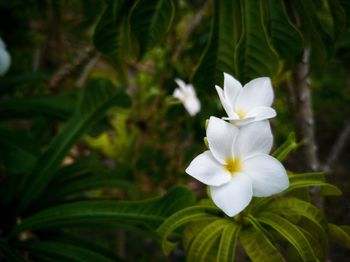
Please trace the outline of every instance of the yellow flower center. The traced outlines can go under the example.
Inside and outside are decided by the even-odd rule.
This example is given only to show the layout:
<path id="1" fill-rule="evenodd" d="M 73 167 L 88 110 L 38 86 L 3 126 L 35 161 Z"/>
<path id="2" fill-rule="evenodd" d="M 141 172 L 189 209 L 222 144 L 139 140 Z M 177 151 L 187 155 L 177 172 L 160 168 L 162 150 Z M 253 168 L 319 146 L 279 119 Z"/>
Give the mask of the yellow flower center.
<path id="1" fill-rule="evenodd" d="M 240 119 L 244 119 L 246 116 L 246 114 L 240 110 L 237 110 L 236 112 Z"/>
<path id="2" fill-rule="evenodd" d="M 241 164 L 239 158 L 227 158 L 226 161 L 225 169 L 233 175 L 239 171 L 241 170 Z"/>

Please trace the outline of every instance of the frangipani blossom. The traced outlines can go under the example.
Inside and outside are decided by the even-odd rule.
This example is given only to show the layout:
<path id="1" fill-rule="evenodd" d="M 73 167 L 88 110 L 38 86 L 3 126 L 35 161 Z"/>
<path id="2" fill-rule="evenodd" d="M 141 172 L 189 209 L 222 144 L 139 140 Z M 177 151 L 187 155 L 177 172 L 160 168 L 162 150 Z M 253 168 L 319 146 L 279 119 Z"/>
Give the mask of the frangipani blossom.
<path id="1" fill-rule="evenodd" d="M 228 116 L 222 119 L 228 120 L 233 124 L 237 126 L 241 126 L 249 123 L 276 117 L 276 111 L 271 107 L 274 97 L 274 95 L 270 78 L 264 77 L 257 78 L 249 82 L 243 87 L 240 82 L 227 73 L 224 73 L 224 91 L 217 85 L 216 89 L 223 107 Z"/>
<path id="2" fill-rule="evenodd" d="M 0 76 L 4 75 L 8 70 L 10 66 L 11 62 L 11 58 L 9 53 L 7 52 L 5 43 L 3 42 L 1 38 L 0 39 Z"/>
<path id="3" fill-rule="evenodd" d="M 207 136 L 209 149 L 195 158 L 190 164 L 186 170 L 187 173 L 201 182 L 210 186 L 211 196 L 215 204 L 229 216 L 233 216 L 239 213 L 249 204 L 253 196 L 260 197 L 266 197 L 281 192 L 289 186 L 289 180 L 285 169 L 279 161 L 268 154 L 272 148 L 273 139 L 269 123 L 268 121 L 261 121 L 252 123 L 239 128 L 225 121 L 215 117 L 211 117 L 208 124 L 207 131 Z"/>
<path id="4" fill-rule="evenodd" d="M 191 116 L 193 116 L 197 114 L 200 110 L 201 109 L 201 105 L 199 100 L 193 87 L 190 83 L 188 86 L 185 82 L 180 79 L 176 78 L 175 81 L 179 87 L 174 90 L 173 96 L 178 99 L 182 102 L 185 108 Z"/>

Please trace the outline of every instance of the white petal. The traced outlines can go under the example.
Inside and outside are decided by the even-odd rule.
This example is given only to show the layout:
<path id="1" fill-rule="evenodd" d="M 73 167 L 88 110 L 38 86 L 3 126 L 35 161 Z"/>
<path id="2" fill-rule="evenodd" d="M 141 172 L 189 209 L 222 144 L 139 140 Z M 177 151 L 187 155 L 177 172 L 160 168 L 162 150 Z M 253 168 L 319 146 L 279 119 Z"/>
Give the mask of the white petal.
<path id="1" fill-rule="evenodd" d="M 261 77 L 251 81 L 245 85 L 240 93 L 237 98 L 236 105 L 236 110 L 241 110 L 244 112 L 249 112 L 252 108 L 260 106 L 265 106 L 270 107 L 273 101 L 274 96 L 271 82 L 270 78 L 266 77 Z"/>
<path id="2" fill-rule="evenodd" d="M 191 97 L 187 99 L 186 99 L 184 103 L 184 106 L 190 115 L 193 116 L 197 114 L 200 111 L 201 107 L 200 103 L 197 97 Z"/>
<path id="3" fill-rule="evenodd" d="M 196 95 L 195 89 L 194 89 L 193 85 L 189 84 L 187 86 L 186 84 L 187 93 L 191 96 L 195 97 Z"/>
<path id="4" fill-rule="evenodd" d="M 240 127 L 251 123 L 255 121 L 255 117 L 248 117 L 243 119 L 239 119 L 239 116 L 238 119 L 236 118 L 225 117 L 225 118 L 222 119 L 228 120 L 234 125 L 238 127 Z"/>
<path id="5" fill-rule="evenodd" d="M 269 122 L 267 121 L 258 121 L 244 126 L 240 128 L 240 132 L 238 136 L 236 141 L 235 148 L 237 150 L 236 154 L 241 158 L 245 158 L 253 155 L 257 153 L 264 153 L 268 154 L 270 152 L 273 142 L 273 138 Z"/>
<path id="6" fill-rule="evenodd" d="M 174 91 L 173 96 L 174 97 L 180 100 L 181 101 L 185 100 L 184 99 L 184 95 L 182 91 L 178 88 L 177 87 Z"/>
<path id="7" fill-rule="evenodd" d="M 216 85 L 215 87 L 219 97 L 221 103 L 224 109 L 229 117 L 233 117 L 235 116 L 231 114 L 235 112 L 234 111 L 233 108 L 226 99 L 224 93 L 224 92 L 220 87 Z"/>
<path id="8" fill-rule="evenodd" d="M 223 164 L 225 164 L 227 158 L 231 158 L 233 155 L 233 146 L 238 135 L 239 131 L 236 127 L 228 123 L 221 119 L 214 117 L 210 117 L 207 129 L 207 137 L 210 151 L 211 151 L 216 159 Z"/>
<path id="9" fill-rule="evenodd" d="M 224 73 L 224 93 L 226 101 L 229 103 L 232 108 L 234 108 L 236 99 L 239 93 L 242 89 L 242 84 L 230 75 L 226 73 Z"/>
<path id="10" fill-rule="evenodd" d="M 0 76 L 4 75 L 8 70 L 10 66 L 11 62 L 11 57 L 7 50 L 0 47 Z"/>
<path id="11" fill-rule="evenodd" d="M 182 80 L 178 78 L 176 78 L 175 81 L 179 87 L 180 87 L 181 91 L 185 92 L 187 91 L 186 88 L 186 83 Z"/>
<path id="12" fill-rule="evenodd" d="M 276 116 L 276 112 L 273 108 L 269 107 L 254 107 L 256 108 L 252 108 L 247 114 L 247 117 L 255 117 L 254 121 L 259 121 L 268 119 L 272 118 Z"/>
<path id="13" fill-rule="evenodd" d="M 221 186 L 211 186 L 210 189 L 212 198 L 215 204 L 227 215 L 231 217 L 239 213 L 248 205 L 252 198 L 253 193 L 252 190 L 252 183 L 251 179 L 248 174 L 242 173 L 236 173 L 232 178 L 230 182 L 225 184 Z"/>
<path id="14" fill-rule="evenodd" d="M 289 187 L 289 182 L 287 174 L 285 169 L 281 163 L 276 159 L 271 156 L 264 154 L 259 154 L 247 159 L 243 161 L 243 170 L 251 177 L 253 185 L 253 195 L 259 197 L 263 197 L 272 195 L 280 192 L 284 190 Z"/>
<path id="15" fill-rule="evenodd" d="M 188 174 L 205 184 L 214 186 L 218 186 L 228 182 L 231 180 L 231 174 L 225 170 L 223 165 L 217 162 L 210 151 L 206 151 L 198 156 L 190 163 L 186 170 L 187 175 Z"/>

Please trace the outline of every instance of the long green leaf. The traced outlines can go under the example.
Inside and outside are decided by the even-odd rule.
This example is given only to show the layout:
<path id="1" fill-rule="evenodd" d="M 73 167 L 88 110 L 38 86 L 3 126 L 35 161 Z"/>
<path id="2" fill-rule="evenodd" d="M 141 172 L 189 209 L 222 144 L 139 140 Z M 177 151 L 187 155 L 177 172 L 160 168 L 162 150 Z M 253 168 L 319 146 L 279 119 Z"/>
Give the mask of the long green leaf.
<path id="1" fill-rule="evenodd" d="M 41 254 L 45 255 L 57 261 L 63 261 L 90 262 L 88 261 L 95 262 L 110 262 L 115 261 L 100 254 L 87 249 L 82 248 L 74 245 L 52 241 L 30 241 L 32 242 L 27 242 L 22 246 L 26 249 L 31 253 L 32 251 L 36 255 Z"/>
<path id="2" fill-rule="evenodd" d="M 304 188 L 314 186 L 318 186 L 328 188 L 332 193 L 333 191 L 333 195 L 341 195 L 341 191 L 335 186 L 331 184 L 325 182 L 325 180 L 324 173 L 304 173 L 302 174 L 294 174 L 289 177 L 290 182 L 290 186 L 283 192 L 284 194 L 292 191 L 296 189 Z"/>
<path id="3" fill-rule="evenodd" d="M 96 80 L 91 82 L 86 88 L 84 95 L 77 109 L 74 114 L 65 125 L 61 131 L 53 140 L 50 144 L 47 150 L 39 160 L 31 175 L 22 189 L 22 194 L 19 210 L 23 210 L 42 193 L 45 188 L 55 175 L 59 166 L 71 147 L 88 128 L 95 122 L 100 119 L 111 106 L 128 106 L 130 103 L 128 96 L 124 93 L 122 89 L 114 86 L 111 82 L 103 80 Z"/>
<path id="4" fill-rule="evenodd" d="M 131 31 L 135 36 L 139 44 L 140 50 L 140 58 L 145 54 L 145 52 L 151 49 L 162 40 L 169 29 L 172 23 L 174 16 L 174 6 L 173 1 L 165 0 L 147 0 L 149 1 L 138 0 L 133 7 L 131 11 L 129 19 L 130 27 Z"/>
<path id="5" fill-rule="evenodd" d="M 57 201 L 62 201 L 63 198 L 71 196 L 80 194 L 83 192 L 102 187 L 106 187 L 124 189 L 130 188 L 131 184 L 127 181 L 123 179 L 117 178 L 115 174 L 105 174 L 102 173 L 98 174 L 89 174 L 77 176 L 76 178 L 65 181 L 62 183 L 49 185 L 47 190 L 42 194 L 46 196 L 44 200 L 40 202 L 40 206 L 43 206 L 43 204 L 51 203 Z"/>
<path id="6" fill-rule="evenodd" d="M 297 11 L 297 15 L 300 22 L 300 28 L 307 47 L 311 47 L 310 62 L 311 60 L 311 68 L 318 70 L 327 60 L 327 53 L 329 49 L 332 45 L 330 44 L 331 42 L 329 35 L 326 34 L 322 25 L 318 19 L 317 14 L 317 9 L 314 2 L 311 0 L 296 0 L 291 3 L 296 6 L 295 7 Z"/>
<path id="7" fill-rule="evenodd" d="M 192 243 L 187 255 L 187 260 L 190 261 L 201 261 L 199 262 L 205 261 L 206 256 L 209 252 L 214 243 L 218 240 L 224 228 L 231 223 L 235 222 L 227 219 L 217 219 L 202 229 L 196 237 Z"/>
<path id="8" fill-rule="evenodd" d="M 14 117 L 19 118 L 32 118 L 39 115 L 49 116 L 53 116 L 62 119 L 67 119 L 71 115 L 75 108 L 76 104 L 76 100 L 77 94 L 74 92 L 66 92 L 56 96 L 46 96 L 30 97 L 14 98 L 6 99 L 0 102 L 0 117 L 1 119 Z"/>
<path id="9" fill-rule="evenodd" d="M 263 212 L 265 213 L 260 213 L 258 217 L 256 217 L 258 221 L 271 227 L 276 230 L 279 234 L 293 245 L 297 250 L 302 257 L 303 261 L 318 261 L 311 246 L 308 240 L 298 228 L 298 227 L 294 225 L 287 220 L 275 214 L 267 212 Z"/>
<path id="10" fill-rule="evenodd" d="M 221 213 L 216 207 L 210 206 L 193 206 L 195 207 L 190 207 L 182 210 L 174 214 L 165 220 L 163 224 L 156 230 L 161 237 L 161 243 L 163 251 L 166 255 L 174 248 L 175 248 L 178 242 L 170 242 L 167 238 L 173 231 L 181 226 L 190 222 L 201 220 L 215 219 L 217 218 L 217 214 Z"/>
<path id="11" fill-rule="evenodd" d="M 279 147 L 274 151 L 272 155 L 280 161 L 282 162 L 289 154 L 290 153 L 298 148 L 301 144 L 296 142 L 295 133 L 293 132 L 289 134 L 285 142 Z"/>
<path id="12" fill-rule="evenodd" d="M 26 173 L 30 172 L 35 165 L 38 159 L 39 153 L 39 145 L 35 140 L 30 133 L 25 130 L 0 128 L 0 139 L 1 151 L 6 150 L 3 161 L 4 161 L 8 173 Z"/>
<path id="13" fill-rule="evenodd" d="M 127 1 L 122 0 L 118 1 L 109 0 L 105 0 L 106 4 L 104 12 L 99 20 L 94 32 L 93 39 L 95 47 L 102 53 L 110 58 L 119 60 L 123 54 L 122 46 L 123 36 L 122 32 L 123 28 L 123 20 L 126 19 L 130 5 Z"/>
<path id="14" fill-rule="evenodd" d="M 285 214 L 286 216 L 291 215 L 297 215 L 302 216 L 308 219 L 314 223 L 319 226 L 319 230 L 323 231 L 322 230 L 327 227 L 327 222 L 322 212 L 317 208 L 313 205 L 305 201 L 295 198 L 282 198 L 274 201 L 270 203 L 266 206 L 264 210 L 281 215 Z"/>
<path id="15" fill-rule="evenodd" d="M 274 47 L 279 54 L 281 58 L 292 59 L 298 55 L 302 53 L 303 47 L 303 40 L 301 34 L 297 28 L 293 24 L 289 18 L 286 9 L 285 5 L 283 0 L 268 0 L 268 10 L 269 18 L 268 22 L 269 28 L 269 33 Z"/>
<path id="16" fill-rule="evenodd" d="M 298 227 L 310 243 L 313 249 L 315 254 L 319 259 L 319 261 L 325 261 L 325 256 L 327 251 L 328 243 L 327 238 L 327 234 L 323 235 L 324 232 L 319 232 L 318 229 L 315 231 L 309 229 L 311 228 L 298 226 Z"/>
<path id="17" fill-rule="evenodd" d="M 285 261 L 283 257 L 274 245 L 270 241 L 264 232 L 253 226 L 251 227 L 247 227 L 242 229 L 240 234 L 239 239 L 245 251 L 252 261 L 256 262 L 269 261 L 273 262 L 274 261 Z"/>
<path id="18" fill-rule="evenodd" d="M 12 248 L 9 244 L 4 241 L 0 239 L 0 260 L 3 261 L 19 262 L 23 262 L 25 261 L 16 250 Z"/>
<path id="19" fill-rule="evenodd" d="M 33 230 L 45 228 L 70 227 L 84 225 L 84 223 L 90 224 L 95 223 L 102 223 L 106 221 L 110 223 L 133 223 L 150 226 L 153 228 L 159 226 L 167 217 L 180 210 L 194 204 L 194 194 L 186 188 L 182 187 L 178 187 L 171 190 L 164 196 L 142 201 L 95 200 L 76 202 L 57 206 L 46 209 L 27 218 L 15 228 L 13 233 L 17 233 L 26 230 Z"/>
<path id="20" fill-rule="evenodd" d="M 346 16 L 345 11 L 339 1 L 340 0 L 329 0 L 327 1 L 331 12 L 333 20 L 333 27 L 334 35 L 335 39 L 340 33 L 342 33 L 345 28 Z"/>
<path id="21" fill-rule="evenodd" d="M 323 257 L 325 253 L 321 251 L 327 247 L 327 235 L 325 230 L 327 229 L 327 223 L 326 219 L 321 211 L 317 208 L 308 202 L 295 198 L 283 198 L 275 201 L 266 206 L 264 210 L 272 213 L 281 215 L 288 219 L 292 222 L 296 221 L 301 228 L 299 228 L 307 231 L 307 234 L 303 233 L 310 241 L 314 241 L 313 237 L 316 233 L 317 243 L 317 247 L 311 243 L 318 257 Z M 302 219 L 303 216 L 306 219 Z"/>
<path id="22" fill-rule="evenodd" d="M 346 225 L 340 226 L 330 223 L 328 225 L 328 231 L 329 237 L 330 239 L 338 244 L 350 249 L 350 226 L 344 226 Z"/>
<path id="23" fill-rule="evenodd" d="M 263 0 L 244 0 L 246 1 L 241 1 L 243 18 L 243 33 L 236 50 L 236 69 L 238 73 L 238 78 L 243 82 L 247 82 L 247 81 L 257 77 L 266 76 L 273 77 L 277 72 L 279 67 L 279 63 L 277 55 L 275 51 L 270 44 L 268 39 L 263 17 L 264 15 Z"/>
<path id="24" fill-rule="evenodd" d="M 205 51 L 197 68 L 193 76 L 192 81 L 196 87 L 203 89 L 213 88 L 217 84 L 222 86 L 223 80 L 223 72 L 225 72 L 234 75 L 234 53 L 238 31 L 236 24 L 240 24 L 240 17 L 236 14 L 234 14 L 238 1 L 236 0 L 231 1 L 219 0 L 214 2 L 214 11 L 210 39 Z"/>
<path id="25" fill-rule="evenodd" d="M 218 251 L 217 262 L 230 262 L 234 261 L 237 242 L 241 230 L 241 226 L 235 223 L 229 223 L 223 230 L 221 237 Z"/>

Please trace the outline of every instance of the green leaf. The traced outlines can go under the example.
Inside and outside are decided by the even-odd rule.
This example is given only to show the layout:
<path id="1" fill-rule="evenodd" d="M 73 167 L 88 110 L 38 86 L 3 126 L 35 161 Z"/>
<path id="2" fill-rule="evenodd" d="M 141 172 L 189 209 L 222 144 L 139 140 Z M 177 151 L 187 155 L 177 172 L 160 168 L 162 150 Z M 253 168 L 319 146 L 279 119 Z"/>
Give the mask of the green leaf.
<path id="1" fill-rule="evenodd" d="M 349 249 L 350 249 L 350 227 L 345 225 L 341 226 L 336 225 L 331 223 L 329 223 L 328 226 L 328 233 L 330 240 Z"/>
<path id="2" fill-rule="evenodd" d="M 331 12 L 333 20 L 333 26 L 334 36 L 336 37 L 341 33 L 344 31 L 346 22 L 346 16 L 345 11 L 339 1 L 340 0 L 329 0 L 327 1 Z"/>
<path id="3" fill-rule="evenodd" d="M 173 1 L 165 0 L 147 0 L 149 1 L 138 0 L 133 7 L 131 11 L 129 19 L 130 27 L 131 31 L 135 36 L 138 42 L 140 49 L 140 59 L 145 53 L 145 52 L 153 48 L 155 45 L 160 43 L 169 29 L 172 23 L 174 16 L 174 6 Z"/>
<path id="4" fill-rule="evenodd" d="M 319 231 L 319 227 L 315 227 L 314 224 L 306 223 L 308 224 L 298 225 L 299 228 L 308 240 L 310 243 L 313 249 L 315 254 L 319 259 L 319 261 L 325 261 L 325 257 L 327 252 L 328 246 L 328 239 L 327 235 L 324 230 L 321 232 Z"/>
<path id="5" fill-rule="evenodd" d="M 39 115 L 49 116 L 53 116 L 62 119 L 67 119 L 71 115 L 75 108 L 77 95 L 75 92 L 65 92 L 61 94 L 56 96 L 38 96 L 32 97 L 12 98 L 6 99 L 0 102 L 0 119 L 11 118 L 32 118 Z"/>
<path id="6" fill-rule="evenodd" d="M 338 196 L 342 195 L 342 191 L 336 186 L 331 184 L 327 184 L 326 186 L 321 186 L 319 190 L 316 195 L 316 196 L 320 197 L 327 196 Z"/>
<path id="7" fill-rule="evenodd" d="M 58 261 L 71 261 L 82 262 L 87 261 L 96 262 L 94 261 L 103 262 L 110 262 L 114 261 L 109 258 L 104 256 L 101 254 L 91 251 L 92 250 L 82 248 L 74 245 L 52 241 L 28 241 L 23 244 L 23 247 L 31 253 L 32 252 L 35 254 L 42 254 L 47 256 Z"/>
<path id="8" fill-rule="evenodd" d="M 25 261 L 15 249 L 14 249 L 7 243 L 1 239 L 0 240 L 0 260 L 3 261 L 19 262 L 23 262 Z M 3 259 L 5 260 L 2 260 Z"/>
<path id="9" fill-rule="evenodd" d="M 177 242 L 171 242 L 167 240 L 168 237 L 174 230 L 187 223 L 195 221 L 212 219 L 216 219 L 217 215 L 222 212 L 215 207 L 211 206 L 202 206 L 198 205 L 200 206 L 189 207 L 178 212 L 174 214 L 165 220 L 163 224 L 156 230 L 161 237 L 161 243 L 163 251 L 167 256 L 172 249 L 176 247 Z"/>
<path id="10" fill-rule="evenodd" d="M 286 9 L 285 5 L 283 0 L 268 0 L 268 8 L 269 18 L 268 22 L 269 26 L 269 33 L 274 47 L 279 54 L 281 58 L 289 59 L 293 59 L 303 51 L 303 40 L 301 34 L 297 28 L 293 24 L 289 18 Z"/>
<path id="11" fill-rule="evenodd" d="M 284 161 L 287 156 L 293 151 L 297 149 L 301 144 L 296 142 L 295 133 L 293 132 L 291 132 L 288 136 L 285 142 L 279 147 L 274 151 L 272 155 L 280 161 Z"/>
<path id="12" fill-rule="evenodd" d="M 183 247 L 185 252 L 189 252 L 188 251 L 194 239 L 203 228 L 207 225 L 213 221 L 213 218 L 208 217 L 210 218 L 203 220 L 199 220 L 192 222 L 187 223 L 183 228 L 181 231 L 182 227 L 180 227 L 179 230 L 175 231 L 181 233 L 181 243 Z"/>
<path id="13" fill-rule="evenodd" d="M 297 174 L 291 175 L 289 177 L 290 182 L 290 186 L 284 191 L 283 190 L 283 194 L 290 192 L 296 189 L 314 186 L 318 186 L 328 188 L 335 194 L 338 193 L 340 196 L 341 192 L 341 191 L 335 187 L 335 186 L 325 182 L 325 180 L 324 173 L 305 173 L 301 174 Z"/>
<path id="14" fill-rule="evenodd" d="M 214 1 L 214 11 L 210 38 L 209 42 L 197 68 L 194 73 L 192 80 L 193 84 L 198 88 L 205 89 L 213 88 L 217 84 L 222 86 L 223 80 L 223 72 L 225 72 L 234 75 L 234 59 L 235 41 L 238 37 L 237 29 L 235 25 L 240 23 L 240 17 L 234 15 L 235 7 L 238 9 L 238 1 L 236 0 L 230 1 L 220 0 L 218 1 Z"/>
<path id="15" fill-rule="evenodd" d="M 63 197 L 80 194 L 86 191 L 103 187 L 109 187 L 113 188 L 126 189 L 131 186 L 130 182 L 116 177 L 116 174 L 108 174 L 101 173 L 97 174 L 91 174 L 81 175 L 67 181 L 67 180 L 61 183 L 49 185 L 47 189 L 42 195 L 46 196 L 44 200 L 39 203 L 41 207 L 44 201 L 46 204 L 56 200 L 62 200 Z"/>
<path id="16" fill-rule="evenodd" d="M 241 1 L 243 18 L 243 33 L 236 49 L 236 69 L 238 74 L 238 78 L 243 82 L 246 82 L 254 78 L 264 76 L 273 77 L 277 72 L 279 67 L 279 63 L 277 55 L 275 51 L 269 42 L 263 18 L 264 17 L 263 0 L 244 0 L 246 1 Z"/>
<path id="17" fill-rule="evenodd" d="M 104 245 L 104 244 L 98 236 L 102 235 L 98 233 L 99 228 L 94 228 L 95 235 L 94 239 L 83 237 L 75 232 L 54 231 L 54 233 L 50 232 L 49 234 L 45 234 L 44 239 L 40 240 L 58 242 L 76 246 L 85 249 L 87 249 L 93 252 L 100 254 L 113 260 L 113 261 L 117 261 L 118 259 L 113 249 L 111 249 Z"/>
<path id="18" fill-rule="evenodd" d="M 39 160 L 31 175 L 22 189 L 23 196 L 22 194 L 19 210 L 23 210 L 32 202 L 38 198 L 45 188 L 55 175 L 58 168 L 64 158 L 72 146 L 80 137 L 92 124 L 100 119 L 111 106 L 127 106 L 131 103 L 128 97 L 121 88 L 115 87 L 111 82 L 104 80 L 94 80 L 87 86 L 81 101 L 74 114 L 65 125 L 58 135 L 53 140 L 50 144 L 47 150 Z"/>
<path id="19" fill-rule="evenodd" d="M 297 15 L 300 22 L 300 28 L 307 47 L 311 47 L 311 52 L 310 56 L 311 68 L 318 70 L 327 60 L 327 53 L 328 49 L 332 46 L 330 38 L 326 33 L 317 16 L 317 8 L 312 0 L 296 0 L 291 4 L 294 4 L 297 11 Z"/>
<path id="20" fill-rule="evenodd" d="M 35 165 L 37 161 L 39 154 L 39 146 L 30 133 L 25 130 L 15 129 L 0 128 L 0 144 L 3 148 L 0 150 L 3 151 L 4 149 L 4 159 L 5 165 L 10 173 L 26 173 L 30 171 Z"/>
<path id="21" fill-rule="evenodd" d="M 195 238 L 191 245 L 187 255 L 187 260 L 190 261 L 201 261 L 199 262 L 205 261 L 207 253 L 209 253 L 211 248 L 214 244 L 219 238 L 224 228 L 231 223 L 235 222 L 227 219 L 217 219 L 202 229 L 199 233 Z"/>
<path id="22" fill-rule="evenodd" d="M 235 223 L 229 223 L 223 230 L 221 237 L 218 251 L 217 262 L 231 262 L 234 260 L 235 256 L 236 247 L 238 238 L 239 235 L 241 230 L 241 226 Z"/>
<path id="23" fill-rule="evenodd" d="M 93 37 L 95 48 L 108 57 L 112 59 L 120 59 L 123 55 L 122 45 L 123 37 L 122 31 L 123 29 L 123 21 L 126 17 L 128 13 L 129 6 L 127 2 L 123 0 L 117 1 L 109 0 L 105 0 L 106 4 L 105 9 L 95 29 Z"/>
<path id="24" fill-rule="evenodd" d="M 277 214 L 289 216 L 290 215 L 297 215 L 302 216 L 308 219 L 317 225 L 318 225 L 320 231 L 325 231 L 322 229 L 327 227 L 327 222 L 322 212 L 317 208 L 313 205 L 305 201 L 295 198 L 281 198 L 269 203 L 264 210 Z"/>
<path id="25" fill-rule="evenodd" d="M 242 229 L 240 234 L 239 239 L 245 251 L 251 260 L 255 262 L 266 261 L 285 261 L 283 257 L 274 245 L 270 241 L 264 232 L 253 226 L 251 226 Z"/>
<path id="26" fill-rule="evenodd" d="M 145 225 L 154 228 L 158 226 L 169 216 L 175 212 L 194 204 L 195 199 L 193 193 L 185 187 L 176 187 L 163 196 L 151 199 L 140 201 L 95 200 L 77 202 L 51 207 L 24 219 L 22 223 L 15 228 L 13 234 L 26 230 L 33 230 L 47 228 L 67 227 L 78 226 L 84 226 L 84 223 L 88 224 L 109 222 L 141 225 Z"/>
<path id="27" fill-rule="evenodd" d="M 263 212 L 265 213 L 260 213 L 258 217 L 256 217 L 258 221 L 271 227 L 276 230 L 279 234 L 293 245 L 297 250 L 302 257 L 303 261 L 318 261 L 311 246 L 307 239 L 299 229 L 299 228 L 280 216 L 267 212 Z"/>

